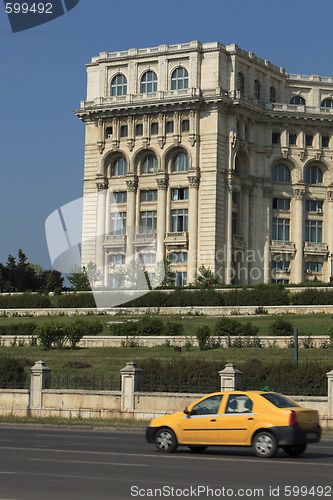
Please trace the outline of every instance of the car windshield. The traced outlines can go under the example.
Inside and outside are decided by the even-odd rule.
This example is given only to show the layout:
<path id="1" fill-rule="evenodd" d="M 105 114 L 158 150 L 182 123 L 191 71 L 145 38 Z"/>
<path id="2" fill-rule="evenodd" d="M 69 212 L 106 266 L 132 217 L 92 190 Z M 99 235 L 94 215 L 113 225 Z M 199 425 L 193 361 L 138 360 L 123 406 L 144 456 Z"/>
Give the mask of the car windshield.
<path id="1" fill-rule="evenodd" d="M 261 394 L 261 396 L 277 407 L 280 408 L 299 407 L 299 405 L 292 401 L 288 398 L 282 395 L 274 393 L 268 393 L 266 394 Z"/>

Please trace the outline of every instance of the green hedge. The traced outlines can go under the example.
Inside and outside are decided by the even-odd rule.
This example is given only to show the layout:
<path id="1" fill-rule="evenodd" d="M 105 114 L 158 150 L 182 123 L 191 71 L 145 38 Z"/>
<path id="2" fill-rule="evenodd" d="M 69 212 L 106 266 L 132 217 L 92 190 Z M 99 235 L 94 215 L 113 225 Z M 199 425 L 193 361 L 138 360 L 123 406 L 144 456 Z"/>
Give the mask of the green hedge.
<path id="1" fill-rule="evenodd" d="M 27 322 L 17 323 L 5 325 L 0 325 L 0 336 L 3 335 L 33 335 L 35 332 L 36 327 L 36 323 L 35 323 L 31 321 Z"/>
<path id="2" fill-rule="evenodd" d="M 72 294 L 65 294 L 58 297 L 57 303 L 57 307 L 62 308 L 95 308 L 96 304 L 92 293 L 82 293 L 78 294 L 74 293 Z"/>
<path id="3" fill-rule="evenodd" d="M 301 292 L 292 295 L 292 305 L 333 305 L 333 290 L 326 291 L 322 290 L 308 289 Z"/>
<path id="4" fill-rule="evenodd" d="M 33 308 L 51 308 L 51 302 L 49 297 L 44 295 L 37 294 L 23 293 L 24 294 L 10 295 L 0 295 L 0 309 L 10 309 Z"/>
<path id="5" fill-rule="evenodd" d="M 123 323 L 111 323 L 109 326 L 111 335 L 118 336 L 171 336 L 182 335 L 184 332 L 183 327 L 180 323 L 172 322 L 163 323 L 161 319 L 154 317 L 147 316 L 145 315 L 137 321 L 127 321 Z"/>

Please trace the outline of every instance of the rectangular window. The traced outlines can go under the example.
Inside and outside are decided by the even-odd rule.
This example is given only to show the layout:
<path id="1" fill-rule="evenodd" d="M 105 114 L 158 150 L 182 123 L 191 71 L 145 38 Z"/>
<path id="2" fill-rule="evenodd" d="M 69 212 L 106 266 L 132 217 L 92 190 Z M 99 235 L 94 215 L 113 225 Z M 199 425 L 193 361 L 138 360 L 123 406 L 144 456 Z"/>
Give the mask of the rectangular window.
<path id="1" fill-rule="evenodd" d="M 322 213 L 323 207 L 323 201 L 315 200 L 306 200 L 306 211 L 311 211 L 313 212 Z"/>
<path id="2" fill-rule="evenodd" d="M 126 125 L 122 125 L 120 131 L 121 138 L 122 137 L 127 137 L 128 135 L 128 126 Z"/>
<path id="3" fill-rule="evenodd" d="M 118 204 L 122 203 L 126 203 L 127 201 L 127 192 L 125 191 L 121 192 L 113 192 L 112 201 L 112 203 Z"/>
<path id="4" fill-rule="evenodd" d="M 172 134 L 174 131 L 174 122 L 172 121 L 168 121 L 166 124 L 166 133 L 168 134 Z"/>
<path id="5" fill-rule="evenodd" d="M 291 134 L 289 134 L 289 145 L 296 145 L 297 135 L 293 133 Z"/>
<path id="6" fill-rule="evenodd" d="M 187 187 L 185 188 L 176 188 L 172 189 L 172 194 L 171 196 L 173 201 L 183 200 L 187 200 L 188 198 L 188 189 Z"/>
<path id="7" fill-rule="evenodd" d="M 276 132 L 273 132 L 272 135 L 272 144 L 280 144 L 280 133 Z"/>
<path id="8" fill-rule="evenodd" d="M 189 132 L 189 120 L 183 120 L 182 123 L 182 132 Z"/>
<path id="9" fill-rule="evenodd" d="M 306 135 L 305 138 L 306 146 L 308 147 L 312 147 L 313 141 L 313 136 L 311 135 Z"/>
<path id="10" fill-rule="evenodd" d="M 155 122 L 151 124 L 151 135 L 157 135 L 158 133 L 158 124 L 159 123 Z"/>
<path id="11" fill-rule="evenodd" d="M 322 136 L 322 148 L 328 148 L 329 146 L 329 137 L 327 136 Z"/>
<path id="12" fill-rule="evenodd" d="M 122 235 L 126 233 L 126 212 L 114 212 L 116 213 L 111 213 L 111 235 Z"/>
<path id="13" fill-rule="evenodd" d="M 139 254 L 140 258 L 142 264 L 155 264 L 156 262 L 156 254 L 152 253 L 141 253 Z"/>
<path id="14" fill-rule="evenodd" d="M 305 241 L 310 242 L 318 243 L 322 242 L 322 221 L 320 220 L 306 220 L 305 231 Z"/>
<path id="15" fill-rule="evenodd" d="M 179 209 L 177 210 L 172 210 L 171 213 L 172 232 L 184 232 L 188 230 L 188 209 Z"/>
<path id="16" fill-rule="evenodd" d="M 272 237 L 273 240 L 288 241 L 289 241 L 289 233 L 290 219 L 280 218 L 273 218 Z"/>
<path id="17" fill-rule="evenodd" d="M 113 131 L 112 127 L 107 127 L 106 129 L 105 136 L 106 134 L 106 139 L 112 139 L 112 131 Z"/>
<path id="18" fill-rule="evenodd" d="M 232 233 L 233 235 L 237 234 L 237 214 L 234 212 L 232 212 Z"/>
<path id="19" fill-rule="evenodd" d="M 175 286 L 179 287 L 186 286 L 187 282 L 187 272 L 176 272 L 175 274 L 175 278 L 172 283 Z"/>
<path id="20" fill-rule="evenodd" d="M 322 272 L 322 268 L 323 264 L 318 262 L 305 262 L 305 271 L 306 273 L 309 269 L 312 272 Z"/>
<path id="21" fill-rule="evenodd" d="M 182 263 L 187 262 L 187 258 L 188 256 L 187 252 L 171 252 L 173 253 L 169 253 L 170 262 L 173 263 Z"/>
<path id="22" fill-rule="evenodd" d="M 125 255 L 123 254 L 113 254 L 109 256 L 109 262 L 111 265 L 112 266 L 121 265 L 125 264 Z"/>
<path id="23" fill-rule="evenodd" d="M 141 191 L 140 192 L 140 198 L 141 202 L 150 202 L 157 201 L 157 190 L 143 190 Z"/>
<path id="24" fill-rule="evenodd" d="M 115 276 L 115 275 L 110 274 L 112 275 L 109 275 L 109 287 L 114 289 L 115 288 L 123 288 L 125 283 L 125 281 L 123 277 L 120 278 Z"/>
<path id="25" fill-rule="evenodd" d="M 281 271 L 288 270 L 289 272 L 289 263 L 288 261 L 280 260 L 272 260 L 271 266 L 272 264 L 272 270 L 276 270 Z"/>
<path id="26" fill-rule="evenodd" d="M 238 200 L 237 192 L 235 191 L 233 191 L 232 194 L 232 202 L 233 204 L 237 204 Z"/>
<path id="27" fill-rule="evenodd" d="M 155 233 L 157 228 L 157 212 L 155 211 L 142 211 L 140 215 L 140 233 Z"/>
<path id="28" fill-rule="evenodd" d="M 137 136 L 142 136 L 143 134 L 143 124 L 137 124 L 135 130 L 136 137 Z"/>
<path id="29" fill-rule="evenodd" d="M 290 210 L 290 199 L 286 198 L 273 198 L 273 209 L 282 210 Z"/>

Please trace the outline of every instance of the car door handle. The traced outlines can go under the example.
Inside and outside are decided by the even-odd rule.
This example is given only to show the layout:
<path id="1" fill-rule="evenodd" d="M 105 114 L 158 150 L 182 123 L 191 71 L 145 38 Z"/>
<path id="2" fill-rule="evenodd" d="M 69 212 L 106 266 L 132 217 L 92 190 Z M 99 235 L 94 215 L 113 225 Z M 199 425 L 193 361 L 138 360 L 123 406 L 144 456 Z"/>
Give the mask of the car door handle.
<path id="1" fill-rule="evenodd" d="M 216 422 L 216 419 L 212 419 L 209 421 L 213 422 Z"/>
<path id="2" fill-rule="evenodd" d="M 253 417 L 249 417 L 248 420 L 253 420 Z"/>

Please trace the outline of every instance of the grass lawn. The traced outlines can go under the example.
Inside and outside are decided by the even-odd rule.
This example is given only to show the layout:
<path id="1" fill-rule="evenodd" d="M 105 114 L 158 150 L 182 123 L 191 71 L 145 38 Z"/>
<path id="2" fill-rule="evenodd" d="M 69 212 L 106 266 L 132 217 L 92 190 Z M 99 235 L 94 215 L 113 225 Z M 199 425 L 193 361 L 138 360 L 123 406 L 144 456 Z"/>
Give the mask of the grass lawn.
<path id="1" fill-rule="evenodd" d="M 298 328 L 300 335 L 315 335 L 319 336 L 326 335 L 329 327 L 333 325 L 331 314 L 317 313 L 303 315 L 299 314 L 265 315 L 259 316 L 236 316 L 236 319 L 242 323 L 250 321 L 251 323 L 259 328 L 259 335 L 270 335 L 269 327 L 276 319 L 281 318 L 291 322 L 294 328 Z M 47 316 L 29 318 L 25 317 L 20 317 L 8 318 L 0 317 L 0 326 L 30 322 L 34 322 L 37 324 L 47 321 L 61 321 L 65 323 L 74 321 L 78 318 L 88 322 L 100 321 L 103 325 L 103 330 L 101 335 L 110 335 L 110 330 L 106 323 L 113 321 L 118 321 L 124 319 L 134 319 L 139 316 L 113 316 L 102 314 L 100 315 L 74 316 L 59 316 L 55 317 Z M 208 325 L 213 330 L 218 318 L 206 316 L 167 316 L 159 315 L 158 317 L 165 323 L 170 322 L 181 322 L 184 328 L 184 335 L 193 335 L 197 327 L 204 325 Z"/>

